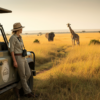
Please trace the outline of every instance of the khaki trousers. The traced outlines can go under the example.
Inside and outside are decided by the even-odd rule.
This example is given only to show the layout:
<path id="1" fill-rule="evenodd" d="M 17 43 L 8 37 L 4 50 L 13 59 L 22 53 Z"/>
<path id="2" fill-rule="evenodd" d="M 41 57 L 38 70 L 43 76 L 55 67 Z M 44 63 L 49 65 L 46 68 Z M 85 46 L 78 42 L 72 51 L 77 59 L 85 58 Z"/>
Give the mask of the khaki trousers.
<path id="1" fill-rule="evenodd" d="M 31 92 L 31 90 L 28 85 L 27 82 L 27 81 L 30 77 L 31 76 L 31 72 L 27 61 L 26 58 L 19 55 L 20 56 L 15 56 L 18 66 L 17 70 L 18 69 L 19 78 L 20 76 L 20 81 L 17 86 L 18 89 L 21 89 L 22 86 L 23 89 L 25 94 L 27 94 Z"/>

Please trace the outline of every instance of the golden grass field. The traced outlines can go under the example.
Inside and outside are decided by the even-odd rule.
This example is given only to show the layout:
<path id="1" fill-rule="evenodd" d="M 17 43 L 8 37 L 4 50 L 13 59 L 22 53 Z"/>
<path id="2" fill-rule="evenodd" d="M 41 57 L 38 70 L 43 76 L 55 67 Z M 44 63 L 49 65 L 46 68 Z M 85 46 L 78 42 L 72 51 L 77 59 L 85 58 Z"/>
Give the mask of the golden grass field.
<path id="1" fill-rule="evenodd" d="M 92 40 L 93 39 L 100 40 L 100 33 L 79 33 L 80 39 L 80 46 L 74 45 L 76 46 L 72 47 L 71 36 L 70 34 L 65 34 L 61 33 L 63 34 L 55 34 L 55 37 L 53 42 L 48 42 L 48 41 L 45 37 L 45 35 L 40 36 L 34 35 L 22 35 L 25 46 L 28 51 L 34 51 L 34 52 L 36 55 L 36 71 L 40 73 L 35 76 L 34 79 L 34 87 L 33 89 L 34 93 L 39 95 L 38 98 L 27 98 L 21 98 L 21 100 L 100 100 L 100 45 L 88 45 L 91 39 Z M 15 95 L 14 97 L 13 93 L 11 89 L 10 91 L 0 95 L 0 100 L 15 100 Z M 41 42 L 39 43 L 41 44 L 35 43 L 32 42 L 36 39 L 37 39 Z M 11 36 L 8 36 L 8 40 L 9 38 Z"/>

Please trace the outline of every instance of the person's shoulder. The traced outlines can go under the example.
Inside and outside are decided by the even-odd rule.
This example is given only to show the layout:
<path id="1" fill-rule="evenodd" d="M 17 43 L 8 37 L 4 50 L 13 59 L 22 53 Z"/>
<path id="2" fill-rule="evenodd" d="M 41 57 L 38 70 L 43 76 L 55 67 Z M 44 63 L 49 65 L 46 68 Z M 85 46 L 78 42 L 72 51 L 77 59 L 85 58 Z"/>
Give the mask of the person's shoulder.
<path id="1" fill-rule="evenodd" d="M 14 40 L 15 38 L 14 33 L 10 38 L 9 40 Z"/>
<path id="2" fill-rule="evenodd" d="M 21 34 L 20 37 L 22 38 Z"/>
<path id="3" fill-rule="evenodd" d="M 20 35 L 21 40 L 23 40 L 22 36 Z"/>

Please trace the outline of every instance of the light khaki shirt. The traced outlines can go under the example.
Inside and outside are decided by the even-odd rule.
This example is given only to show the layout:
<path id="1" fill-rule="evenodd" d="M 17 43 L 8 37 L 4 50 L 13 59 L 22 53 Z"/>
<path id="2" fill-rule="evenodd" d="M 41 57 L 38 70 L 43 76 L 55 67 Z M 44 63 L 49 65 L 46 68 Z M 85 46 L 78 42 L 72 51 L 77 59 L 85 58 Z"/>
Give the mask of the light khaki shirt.
<path id="1" fill-rule="evenodd" d="M 22 37 L 20 35 L 20 39 L 18 39 L 19 37 L 15 34 L 14 34 L 10 37 L 9 41 L 10 45 L 10 52 L 14 52 L 16 54 L 22 53 L 23 45 L 24 47 Z"/>

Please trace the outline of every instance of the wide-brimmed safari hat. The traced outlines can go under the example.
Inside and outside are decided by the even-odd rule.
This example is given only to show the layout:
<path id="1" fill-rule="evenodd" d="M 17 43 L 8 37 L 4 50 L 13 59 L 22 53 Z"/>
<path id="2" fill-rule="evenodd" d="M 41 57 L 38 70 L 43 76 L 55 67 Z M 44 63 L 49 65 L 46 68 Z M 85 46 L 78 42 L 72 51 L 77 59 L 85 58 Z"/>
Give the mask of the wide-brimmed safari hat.
<path id="1" fill-rule="evenodd" d="M 23 26 L 19 23 L 15 23 L 13 26 L 13 29 L 10 31 L 16 31 L 21 29 L 25 27 Z"/>

